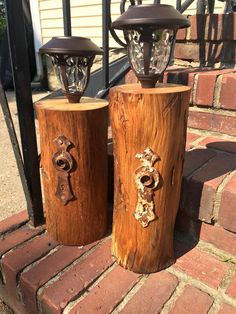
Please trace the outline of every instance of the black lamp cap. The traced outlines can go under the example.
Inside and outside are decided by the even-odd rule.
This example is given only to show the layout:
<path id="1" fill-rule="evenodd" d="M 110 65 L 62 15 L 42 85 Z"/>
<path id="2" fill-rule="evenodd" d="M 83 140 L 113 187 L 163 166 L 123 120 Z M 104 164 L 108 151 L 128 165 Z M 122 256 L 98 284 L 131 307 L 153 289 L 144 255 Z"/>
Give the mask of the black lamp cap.
<path id="1" fill-rule="evenodd" d="M 55 54 L 60 54 L 78 56 L 90 56 L 101 55 L 103 54 L 103 50 L 101 49 L 88 38 L 82 37 L 78 37 L 72 36 L 68 37 L 64 36 L 66 37 L 54 37 L 48 42 L 39 49 L 40 54 L 46 54 L 50 55 Z"/>
<path id="2" fill-rule="evenodd" d="M 125 12 L 116 20 L 112 23 L 112 27 L 116 29 L 125 29 L 125 30 L 138 28 L 143 27 L 151 27 L 153 26 L 159 28 L 171 29 L 184 28 L 189 27 L 190 23 L 188 19 L 183 15 L 177 11 L 174 7 L 170 5 L 154 4 L 145 4 L 143 5 L 131 5 L 126 12 Z"/>

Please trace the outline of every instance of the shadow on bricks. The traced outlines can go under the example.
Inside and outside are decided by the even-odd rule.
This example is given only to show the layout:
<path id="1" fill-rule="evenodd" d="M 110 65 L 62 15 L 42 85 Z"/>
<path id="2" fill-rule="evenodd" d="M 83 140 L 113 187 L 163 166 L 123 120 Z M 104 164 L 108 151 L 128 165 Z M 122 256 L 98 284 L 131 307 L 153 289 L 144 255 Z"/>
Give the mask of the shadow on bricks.
<path id="1" fill-rule="evenodd" d="M 193 246 L 197 244 L 199 240 L 201 230 L 202 222 L 214 225 L 219 219 L 219 208 L 221 204 L 221 195 L 224 187 L 227 183 L 230 176 L 236 169 L 236 142 L 219 141 L 217 142 L 212 142 L 206 145 L 206 148 L 197 148 L 186 152 L 182 185 L 180 208 L 177 216 L 176 225 L 176 229 L 181 232 L 188 235 L 193 241 Z"/>

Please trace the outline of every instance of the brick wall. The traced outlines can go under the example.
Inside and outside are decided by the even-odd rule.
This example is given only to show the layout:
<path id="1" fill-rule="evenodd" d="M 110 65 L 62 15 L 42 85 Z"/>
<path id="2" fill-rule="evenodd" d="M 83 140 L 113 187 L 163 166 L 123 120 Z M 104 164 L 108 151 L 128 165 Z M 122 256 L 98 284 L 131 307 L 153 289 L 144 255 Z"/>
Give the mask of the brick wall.
<path id="1" fill-rule="evenodd" d="M 202 64 L 214 65 L 215 63 L 220 62 L 224 64 L 234 64 L 236 59 L 236 47 L 235 43 L 236 37 L 236 14 L 218 14 L 202 15 L 200 14 L 188 17 L 191 23 L 191 28 L 180 30 L 177 35 L 177 42 L 175 50 L 175 57 L 178 59 L 193 61 L 198 61 Z"/>

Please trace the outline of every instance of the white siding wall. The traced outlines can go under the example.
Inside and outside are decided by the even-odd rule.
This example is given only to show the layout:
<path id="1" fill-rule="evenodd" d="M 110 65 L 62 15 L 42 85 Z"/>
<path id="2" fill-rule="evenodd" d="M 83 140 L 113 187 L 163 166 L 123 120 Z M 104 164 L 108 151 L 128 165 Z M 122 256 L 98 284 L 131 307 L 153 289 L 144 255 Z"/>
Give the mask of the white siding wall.
<path id="1" fill-rule="evenodd" d="M 71 0 L 72 29 L 72 35 L 90 37 L 97 45 L 102 46 L 102 0 Z M 39 1 L 39 5 L 41 25 L 41 34 L 43 43 L 47 42 L 52 36 L 63 36 L 63 23 L 62 0 L 33 0 L 35 1 Z M 112 0 L 112 20 L 116 19 L 120 15 L 119 10 L 120 0 Z M 217 6 L 216 12 L 223 12 L 223 3 L 216 0 Z M 188 14 L 194 14 L 195 12 L 196 1 L 185 13 Z M 160 3 L 175 5 L 176 0 L 164 0 Z M 117 43 L 111 38 L 110 43 L 110 47 L 117 47 Z M 153 3 L 153 0 L 144 0 L 143 3 Z"/>

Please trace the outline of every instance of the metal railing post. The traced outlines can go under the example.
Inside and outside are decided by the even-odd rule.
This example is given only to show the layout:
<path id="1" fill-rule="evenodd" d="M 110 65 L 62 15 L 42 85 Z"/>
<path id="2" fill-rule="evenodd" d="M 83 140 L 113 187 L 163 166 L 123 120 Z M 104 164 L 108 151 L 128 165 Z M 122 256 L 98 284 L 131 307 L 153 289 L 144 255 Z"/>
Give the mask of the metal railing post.
<path id="1" fill-rule="evenodd" d="M 42 224 L 44 220 L 40 179 L 38 155 L 34 117 L 31 88 L 30 71 L 26 37 L 25 28 L 23 6 L 22 0 L 5 0 L 5 6 L 6 10 L 9 44 L 11 61 L 13 74 L 19 124 L 21 137 L 23 161 L 24 161 L 24 170 L 29 189 L 31 196 L 31 201 L 27 199 L 27 207 L 30 218 L 34 226 Z"/>
<path id="2" fill-rule="evenodd" d="M 71 15 L 70 0 L 62 0 L 63 10 L 63 19 L 64 31 L 64 35 L 66 36 L 70 36 L 72 35 L 71 22 Z"/>
<path id="3" fill-rule="evenodd" d="M 103 56 L 103 77 L 104 87 L 105 89 L 108 88 L 109 84 L 109 11 L 110 13 L 109 6 L 109 1 L 105 0 L 102 0 L 102 25 L 103 45 L 103 51 L 104 49 Z"/>

